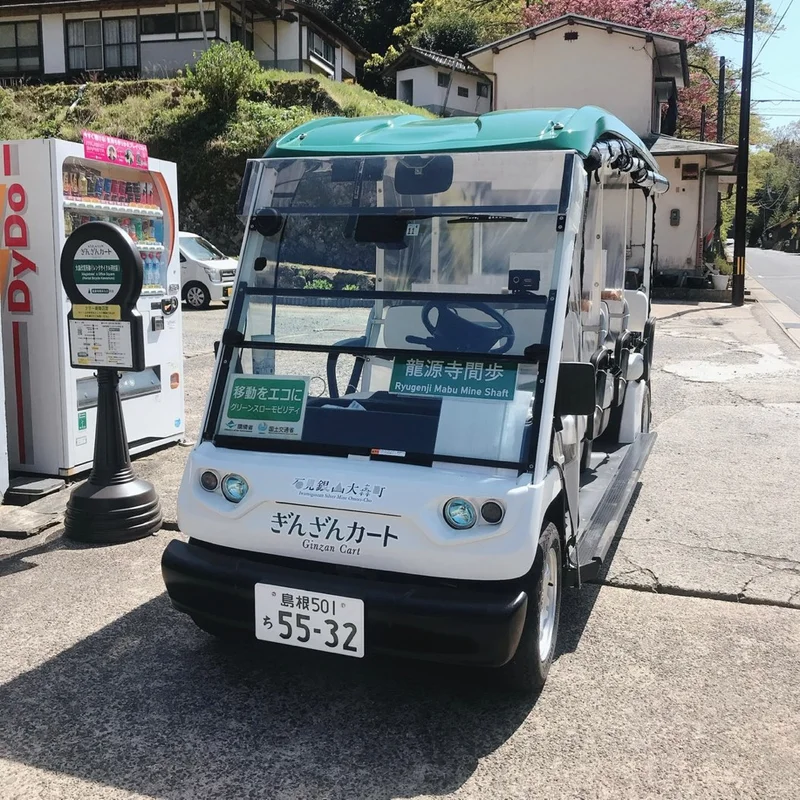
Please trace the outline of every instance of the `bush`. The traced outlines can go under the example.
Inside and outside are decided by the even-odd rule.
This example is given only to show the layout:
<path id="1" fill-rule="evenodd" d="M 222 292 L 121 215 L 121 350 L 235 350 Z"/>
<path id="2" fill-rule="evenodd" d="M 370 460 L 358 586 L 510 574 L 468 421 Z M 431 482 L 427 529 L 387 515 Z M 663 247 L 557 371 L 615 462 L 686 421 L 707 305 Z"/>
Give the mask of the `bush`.
<path id="1" fill-rule="evenodd" d="M 306 289 L 317 290 L 331 290 L 333 287 L 331 281 L 325 278 L 315 278 L 315 279 L 308 281 L 305 286 Z"/>
<path id="2" fill-rule="evenodd" d="M 373 276 L 343 271 L 334 273 L 332 280 L 333 289 L 338 290 L 371 290 L 374 286 L 374 280 Z"/>
<path id="3" fill-rule="evenodd" d="M 717 255 L 715 259 L 715 266 L 721 275 L 731 275 L 733 271 L 733 265 L 727 261 L 725 257 L 721 255 Z"/>
<path id="4" fill-rule="evenodd" d="M 455 11 L 440 12 L 429 19 L 415 38 L 415 44 L 420 47 L 453 56 L 459 55 L 471 49 L 478 43 L 480 36 L 480 26 L 475 18 L 460 11 Z"/>
<path id="5" fill-rule="evenodd" d="M 261 72 L 260 64 L 249 51 L 239 42 L 229 44 L 224 42 L 214 44 L 201 55 L 193 69 L 187 67 L 186 87 L 199 91 L 210 107 L 229 112 L 235 109 L 239 100 L 247 96 L 257 82 Z"/>

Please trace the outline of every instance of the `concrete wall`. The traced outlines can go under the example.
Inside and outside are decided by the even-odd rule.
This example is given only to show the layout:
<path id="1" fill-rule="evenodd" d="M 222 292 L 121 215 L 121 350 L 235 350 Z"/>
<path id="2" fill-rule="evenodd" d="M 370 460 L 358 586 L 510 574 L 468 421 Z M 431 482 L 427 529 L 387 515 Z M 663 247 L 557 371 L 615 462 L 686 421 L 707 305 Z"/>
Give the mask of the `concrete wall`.
<path id="1" fill-rule="evenodd" d="M 585 105 L 600 106 L 615 114 L 641 136 L 650 133 L 653 96 L 653 45 L 638 38 L 579 25 L 561 27 L 502 50 L 493 58 L 493 71 L 497 73 L 496 83 L 497 109 L 549 107 L 579 107 Z M 577 41 L 564 41 L 564 34 L 569 31 L 578 33 Z"/>
<path id="2" fill-rule="evenodd" d="M 413 102 L 415 106 L 427 108 L 435 113 L 440 113 L 446 98 L 448 112 L 465 115 L 481 114 L 490 111 L 490 97 L 480 98 L 476 94 L 479 77 L 461 72 L 452 72 L 452 84 L 448 95 L 447 88 L 438 86 L 438 72 L 450 74 L 449 70 L 442 69 L 431 66 L 425 66 L 399 70 L 396 74 L 397 97 L 399 97 L 400 81 L 413 80 Z M 470 95 L 466 98 L 458 95 L 458 87 L 465 87 Z"/>
<path id="3" fill-rule="evenodd" d="M 702 179 L 682 181 L 681 176 L 681 166 L 675 166 L 675 156 L 661 156 L 656 159 L 659 164 L 661 173 L 670 181 L 670 190 L 656 199 L 656 218 L 655 241 L 658 246 L 658 268 L 663 270 L 680 269 L 693 269 L 697 264 L 698 225 Z M 699 163 L 701 172 L 705 167 L 705 156 L 679 156 L 681 165 L 685 163 Z M 670 214 L 673 209 L 680 211 L 680 223 L 676 226 L 670 225 Z"/>

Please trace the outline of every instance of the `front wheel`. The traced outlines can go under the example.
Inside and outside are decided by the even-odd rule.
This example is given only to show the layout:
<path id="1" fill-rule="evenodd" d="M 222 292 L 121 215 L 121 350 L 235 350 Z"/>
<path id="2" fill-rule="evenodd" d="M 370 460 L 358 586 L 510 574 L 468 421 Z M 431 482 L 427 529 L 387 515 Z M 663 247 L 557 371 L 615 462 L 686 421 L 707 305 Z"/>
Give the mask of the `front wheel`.
<path id="1" fill-rule="evenodd" d="M 198 282 L 191 282 L 183 289 L 183 299 L 191 308 L 199 310 L 207 308 L 210 303 L 210 293 L 204 285 Z"/>
<path id="2" fill-rule="evenodd" d="M 512 691 L 531 694 L 541 690 L 545 683 L 555 654 L 562 595 L 562 552 L 560 534 L 553 522 L 547 524 L 540 534 L 531 580 L 527 614 L 521 638 L 515 655 L 506 665 L 500 668 L 505 685 Z"/>

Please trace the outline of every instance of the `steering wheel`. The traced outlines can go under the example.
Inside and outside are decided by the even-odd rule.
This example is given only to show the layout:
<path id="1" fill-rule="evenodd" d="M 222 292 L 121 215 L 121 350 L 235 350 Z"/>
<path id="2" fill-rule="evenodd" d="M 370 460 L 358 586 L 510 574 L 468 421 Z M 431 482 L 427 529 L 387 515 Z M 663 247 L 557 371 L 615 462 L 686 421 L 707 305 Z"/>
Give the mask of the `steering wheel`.
<path id="1" fill-rule="evenodd" d="M 501 313 L 487 304 L 447 300 L 449 301 L 430 301 L 423 306 L 421 314 L 423 325 L 430 334 L 428 338 L 413 336 L 406 336 L 406 342 L 425 345 L 432 350 L 441 350 L 453 352 L 464 352 L 500 354 L 508 352 L 514 344 L 515 334 L 513 327 Z M 491 325 L 466 319 L 458 313 L 457 308 L 467 308 L 477 310 L 498 324 Z M 435 324 L 431 319 L 431 313 L 437 310 L 437 318 Z"/>

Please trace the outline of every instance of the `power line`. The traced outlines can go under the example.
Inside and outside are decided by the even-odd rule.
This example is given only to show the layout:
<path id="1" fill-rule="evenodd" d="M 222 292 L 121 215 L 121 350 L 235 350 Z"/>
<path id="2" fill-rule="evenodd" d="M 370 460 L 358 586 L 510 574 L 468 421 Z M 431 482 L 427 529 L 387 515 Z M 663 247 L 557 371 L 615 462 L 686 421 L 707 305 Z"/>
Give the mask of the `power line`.
<path id="1" fill-rule="evenodd" d="M 784 10 L 780 18 L 773 29 L 762 44 L 753 61 L 753 65 L 757 62 L 760 55 L 770 40 L 782 23 L 786 15 L 793 5 L 794 0 L 790 0 L 787 6 Z"/>
<path id="2" fill-rule="evenodd" d="M 784 94 L 788 91 L 796 95 L 800 94 L 800 89 L 787 86 L 764 76 L 758 75 L 760 76 L 754 76 L 754 81 L 760 81 L 766 83 L 778 88 L 774 90 Z"/>

